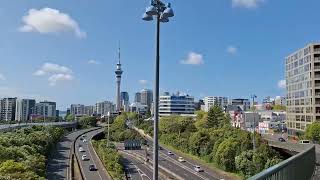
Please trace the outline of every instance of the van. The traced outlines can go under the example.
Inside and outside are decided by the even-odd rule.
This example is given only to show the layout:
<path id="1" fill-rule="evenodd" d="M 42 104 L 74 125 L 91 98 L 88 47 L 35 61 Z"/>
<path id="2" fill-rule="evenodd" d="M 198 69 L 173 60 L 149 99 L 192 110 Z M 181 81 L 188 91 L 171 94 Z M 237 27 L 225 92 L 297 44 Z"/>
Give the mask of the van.
<path id="1" fill-rule="evenodd" d="M 310 141 L 308 140 L 300 140 L 299 143 L 302 144 L 310 144 Z"/>

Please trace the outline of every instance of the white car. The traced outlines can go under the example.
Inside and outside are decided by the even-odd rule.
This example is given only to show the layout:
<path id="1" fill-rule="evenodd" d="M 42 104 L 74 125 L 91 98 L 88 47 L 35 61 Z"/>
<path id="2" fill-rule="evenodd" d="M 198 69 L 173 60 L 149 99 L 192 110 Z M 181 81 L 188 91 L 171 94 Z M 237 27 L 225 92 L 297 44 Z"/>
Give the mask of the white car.
<path id="1" fill-rule="evenodd" d="M 81 148 L 80 146 L 79 151 L 80 152 L 85 152 L 82 146 Z"/>
<path id="2" fill-rule="evenodd" d="M 183 157 L 179 157 L 178 160 L 180 162 L 185 162 L 185 159 Z"/>
<path id="3" fill-rule="evenodd" d="M 201 169 L 201 167 L 196 165 L 195 167 L 194 165 L 194 170 L 197 172 L 203 172 L 205 170 Z"/>
<path id="4" fill-rule="evenodd" d="M 82 158 L 82 162 L 83 161 L 87 160 L 87 156 L 86 155 L 82 155 L 81 160 Z"/>
<path id="5" fill-rule="evenodd" d="M 168 151 L 168 155 L 173 155 L 175 154 L 170 151 Z"/>
<path id="6" fill-rule="evenodd" d="M 86 142 L 88 140 L 84 139 L 83 138 L 83 142 Z"/>

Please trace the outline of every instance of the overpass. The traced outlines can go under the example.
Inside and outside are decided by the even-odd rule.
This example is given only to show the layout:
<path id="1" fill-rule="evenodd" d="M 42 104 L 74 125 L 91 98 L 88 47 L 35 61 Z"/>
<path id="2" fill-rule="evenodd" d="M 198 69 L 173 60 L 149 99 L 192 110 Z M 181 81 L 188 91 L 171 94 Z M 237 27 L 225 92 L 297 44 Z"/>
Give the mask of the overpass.
<path id="1" fill-rule="evenodd" d="M 8 124 L 0 125 L 0 132 L 2 132 L 11 131 L 11 130 L 20 128 L 36 126 L 53 126 L 67 128 L 76 128 L 78 124 L 78 122 L 48 122 L 44 123 L 28 123 L 12 124 Z"/>

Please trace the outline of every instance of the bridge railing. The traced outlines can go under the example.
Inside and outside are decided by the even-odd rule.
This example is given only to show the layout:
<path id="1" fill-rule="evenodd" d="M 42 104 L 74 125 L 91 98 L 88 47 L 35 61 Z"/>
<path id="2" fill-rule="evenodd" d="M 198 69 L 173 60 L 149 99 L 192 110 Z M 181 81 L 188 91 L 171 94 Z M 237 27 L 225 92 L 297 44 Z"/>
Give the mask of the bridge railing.
<path id="1" fill-rule="evenodd" d="M 313 174 L 315 169 L 316 161 L 315 147 L 316 146 L 312 145 L 305 150 L 293 156 L 288 159 L 283 161 L 278 164 L 271 167 L 248 179 L 251 180 L 310 180 Z"/>

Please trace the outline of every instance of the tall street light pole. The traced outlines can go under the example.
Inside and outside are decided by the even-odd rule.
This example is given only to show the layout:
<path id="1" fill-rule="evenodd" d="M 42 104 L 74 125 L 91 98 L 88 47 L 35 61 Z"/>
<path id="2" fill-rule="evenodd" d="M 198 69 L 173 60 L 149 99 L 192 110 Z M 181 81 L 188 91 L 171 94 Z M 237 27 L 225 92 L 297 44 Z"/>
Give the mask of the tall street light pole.
<path id="1" fill-rule="evenodd" d="M 159 113 L 159 76 L 160 54 L 160 22 L 164 23 L 169 22 L 169 18 L 174 16 L 174 13 L 171 7 L 171 4 L 165 4 L 159 0 L 151 0 L 151 6 L 147 7 L 142 19 L 146 21 L 152 21 L 154 15 L 156 18 L 156 51 L 155 72 L 154 97 L 154 134 L 153 139 L 154 143 L 153 148 L 153 180 L 158 180 L 158 135 Z"/>
<path id="2" fill-rule="evenodd" d="M 251 97 L 252 99 L 252 103 L 253 117 L 253 139 L 252 137 L 253 148 L 254 152 L 256 148 L 255 135 L 255 126 L 256 128 L 255 124 L 256 126 L 255 119 L 255 112 L 254 101 L 255 103 L 254 99 L 258 97 L 256 95 L 252 95 Z"/>

